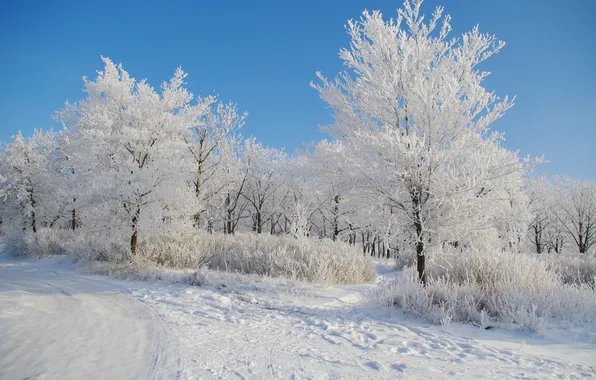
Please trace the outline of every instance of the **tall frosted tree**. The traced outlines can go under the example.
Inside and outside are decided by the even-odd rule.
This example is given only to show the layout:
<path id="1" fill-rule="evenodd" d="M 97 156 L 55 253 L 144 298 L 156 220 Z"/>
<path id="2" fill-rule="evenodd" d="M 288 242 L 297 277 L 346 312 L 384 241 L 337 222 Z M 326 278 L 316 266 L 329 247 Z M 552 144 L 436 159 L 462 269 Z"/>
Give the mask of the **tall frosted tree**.
<path id="1" fill-rule="evenodd" d="M 508 151 L 500 145 L 504 135 L 490 131 L 490 125 L 514 105 L 507 97 L 501 99 L 483 87 L 483 81 L 490 73 L 478 70 L 478 65 L 501 50 L 504 44 L 494 36 L 480 33 L 477 27 L 456 39 L 449 39 L 451 29 L 449 16 L 442 17 L 443 8 L 437 7 L 428 22 L 420 12 L 422 0 L 406 0 L 396 19 L 384 20 L 380 12 L 364 12 L 360 20 L 348 21 L 347 30 L 351 38 L 350 47 L 339 52 L 345 68 L 335 80 L 329 80 L 319 73 L 321 84 L 312 84 L 334 111 L 335 123 L 325 129 L 329 134 L 344 145 L 343 163 L 364 179 L 370 192 L 405 220 L 404 234 L 412 237 L 412 247 L 417 253 L 417 269 L 421 283 L 425 284 L 425 257 L 430 248 L 448 244 L 471 247 L 480 243 L 488 232 L 499 235 L 495 224 L 517 213 L 514 206 L 521 193 L 523 166 L 516 153 Z"/>

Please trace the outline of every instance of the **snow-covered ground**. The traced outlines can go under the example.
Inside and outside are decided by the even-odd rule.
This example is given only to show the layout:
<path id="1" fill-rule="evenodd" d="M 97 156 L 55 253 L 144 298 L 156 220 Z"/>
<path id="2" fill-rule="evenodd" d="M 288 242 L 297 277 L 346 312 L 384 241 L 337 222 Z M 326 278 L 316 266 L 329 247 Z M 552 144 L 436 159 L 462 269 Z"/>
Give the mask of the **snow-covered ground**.
<path id="1" fill-rule="evenodd" d="M 145 378 L 166 379 L 175 377 L 178 357 L 175 351 L 177 346 L 169 337 L 163 320 L 158 317 L 154 309 L 136 301 L 128 288 L 103 277 L 85 275 L 77 271 L 69 258 L 57 257 L 40 261 L 22 261 L 7 259 L 5 255 L 0 261 L 0 379 L 136 379 Z"/>
<path id="2" fill-rule="evenodd" d="M 36 261 L 22 261 L 0 256 L 0 379 L 129 379 L 152 378 L 160 379 L 307 378 L 322 379 L 403 378 L 407 379 L 474 378 L 573 378 L 596 377 L 596 344 L 587 336 L 552 330 L 541 336 L 522 331 L 497 329 L 485 330 L 469 325 L 432 326 L 420 320 L 402 315 L 398 310 L 368 303 L 375 285 L 328 287 L 294 284 L 281 280 L 264 280 L 254 277 L 214 273 L 208 274 L 211 284 L 200 288 L 163 282 L 134 282 L 87 275 L 68 258 L 60 257 Z M 379 265 L 379 279 L 393 276 L 386 266 Z"/>

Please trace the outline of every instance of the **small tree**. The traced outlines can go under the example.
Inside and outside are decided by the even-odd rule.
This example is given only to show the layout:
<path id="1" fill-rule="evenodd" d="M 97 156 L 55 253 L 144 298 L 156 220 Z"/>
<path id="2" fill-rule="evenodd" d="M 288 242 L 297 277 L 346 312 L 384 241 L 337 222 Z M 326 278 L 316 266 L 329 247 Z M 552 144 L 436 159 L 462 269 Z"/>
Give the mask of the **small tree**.
<path id="1" fill-rule="evenodd" d="M 561 194 L 561 190 L 545 177 L 541 177 L 536 179 L 529 181 L 526 188 L 531 216 L 531 220 L 528 231 L 530 240 L 534 247 L 536 253 L 550 252 L 553 250 L 559 254 L 563 246 L 563 236 L 565 233 L 557 217 Z"/>
<path id="2" fill-rule="evenodd" d="M 218 176 L 222 191 L 219 194 L 219 209 L 223 226 L 223 232 L 226 234 L 234 234 L 238 225 L 242 218 L 246 216 L 244 212 L 248 206 L 248 203 L 244 197 L 243 193 L 246 183 L 249 170 L 248 166 L 243 163 L 242 156 L 242 150 L 245 145 L 241 137 L 237 135 L 233 135 L 223 141 L 220 147 L 220 160 Z"/>
<path id="3" fill-rule="evenodd" d="M 49 225 L 57 216 L 54 194 L 57 186 L 55 178 L 56 174 L 52 165 L 54 160 L 53 154 L 57 148 L 56 135 L 53 131 L 45 132 L 37 129 L 31 137 L 26 138 L 19 132 L 6 147 L 3 152 L 0 167 L 0 173 L 3 178 L 4 200 L 2 204 L 2 213 L 3 221 L 10 221 L 14 224 L 20 224 L 24 231 L 37 232 L 40 225 Z"/>
<path id="4" fill-rule="evenodd" d="M 247 114 L 239 114 L 235 105 L 216 103 L 214 96 L 207 99 L 211 103 L 201 119 L 196 121 L 199 123 L 190 129 L 190 135 L 186 140 L 191 158 L 194 163 L 195 171 L 192 185 L 197 202 L 200 208 L 194 216 L 196 228 L 200 226 L 200 215 L 207 210 L 207 206 L 227 185 L 220 181 L 226 177 L 222 170 L 226 170 L 221 163 L 221 155 L 219 151 L 226 140 L 232 138 L 234 134 L 243 124 Z M 228 149 L 234 145 L 227 145 Z"/>
<path id="5" fill-rule="evenodd" d="M 560 227 L 573 241 L 576 245 L 580 253 L 587 253 L 596 243 L 596 182 L 592 181 L 586 181 L 580 182 L 564 177 L 560 177 L 556 179 L 558 189 L 557 194 L 557 208 L 555 214 Z"/>
<path id="6" fill-rule="evenodd" d="M 248 171 L 245 185 L 243 186 L 242 196 L 247 200 L 253 221 L 253 230 L 258 233 L 262 233 L 264 225 L 279 211 L 278 206 L 283 203 L 286 194 L 278 194 L 278 191 L 281 187 L 283 183 L 282 166 L 285 162 L 287 158 L 286 154 L 282 151 L 272 148 L 265 147 L 258 143 L 253 139 L 246 139 L 243 154 L 243 158 Z"/>

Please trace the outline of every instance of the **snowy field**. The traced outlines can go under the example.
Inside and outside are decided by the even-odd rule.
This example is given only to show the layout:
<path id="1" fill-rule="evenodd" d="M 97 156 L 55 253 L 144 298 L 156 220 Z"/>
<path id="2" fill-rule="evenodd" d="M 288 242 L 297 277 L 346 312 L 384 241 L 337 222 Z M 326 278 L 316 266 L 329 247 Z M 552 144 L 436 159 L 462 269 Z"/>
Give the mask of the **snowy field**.
<path id="1" fill-rule="evenodd" d="M 197 287 L 161 282 L 135 282 L 88 275 L 68 257 L 55 257 L 38 261 L 24 261 L 0 255 L 0 379 L 237 379 L 289 378 L 294 379 L 340 379 L 385 378 L 390 379 L 492 378 L 497 379 L 596 378 L 596 345 L 589 335 L 550 329 L 542 336 L 511 329 L 484 330 L 476 326 L 453 324 L 444 327 L 430 325 L 420 320 L 403 315 L 396 309 L 376 305 L 370 301 L 377 285 L 330 287 L 291 284 L 282 280 L 265 280 L 255 277 L 215 273 L 208 273 L 210 285 Z M 378 265 L 379 281 L 394 275 L 387 265 Z"/>

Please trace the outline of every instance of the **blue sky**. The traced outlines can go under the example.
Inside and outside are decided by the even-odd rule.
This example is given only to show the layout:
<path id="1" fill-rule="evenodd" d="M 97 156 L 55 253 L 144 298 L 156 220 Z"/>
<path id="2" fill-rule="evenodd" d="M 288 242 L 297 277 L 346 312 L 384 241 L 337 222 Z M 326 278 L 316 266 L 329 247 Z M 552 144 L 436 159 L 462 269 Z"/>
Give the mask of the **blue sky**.
<path id="1" fill-rule="evenodd" d="M 243 135 L 252 135 L 265 144 L 294 150 L 324 137 L 317 127 L 332 122 L 331 112 L 309 84 L 318 69 L 331 78 L 343 68 L 337 56 L 339 48 L 348 46 L 349 40 L 344 28 L 347 19 L 359 17 L 363 9 L 381 9 L 385 17 L 394 17 L 401 1 L 370 0 L 240 1 L 77 1 L 34 1 L 0 0 L 0 140 L 7 140 L 19 130 L 28 135 L 35 128 L 57 128 L 50 115 L 62 107 L 65 100 L 75 101 L 83 98 L 81 76 L 95 77 L 95 72 L 102 68 L 101 54 L 121 63 L 137 79 L 146 78 L 156 88 L 180 66 L 189 73 L 188 86 L 195 94 L 219 94 L 223 100 L 231 100 L 249 114 Z M 596 2 L 591 0 L 426 0 L 423 7 L 428 15 L 436 5 L 444 5 L 446 13 L 452 14 L 453 37 L 479 24 L 481 31 L 495 34 L 508 44 L 502 52 L 485 63 L 483 68 L 494 73 L 485 84 L 500 95 L 517 95 L 516 106 L 493 127 L 506 133 L 506 146 L 527 155 L 544 155 L 551 162 L 537 169 L 542 174 L 568 174 L 576 179 L 596 178 L 596 24 L 592 19 L 596 11 Z"/>

